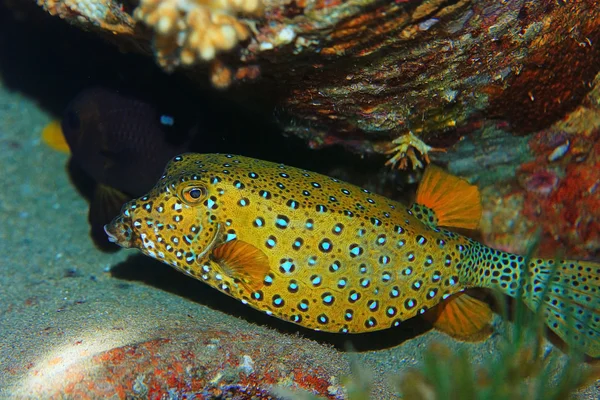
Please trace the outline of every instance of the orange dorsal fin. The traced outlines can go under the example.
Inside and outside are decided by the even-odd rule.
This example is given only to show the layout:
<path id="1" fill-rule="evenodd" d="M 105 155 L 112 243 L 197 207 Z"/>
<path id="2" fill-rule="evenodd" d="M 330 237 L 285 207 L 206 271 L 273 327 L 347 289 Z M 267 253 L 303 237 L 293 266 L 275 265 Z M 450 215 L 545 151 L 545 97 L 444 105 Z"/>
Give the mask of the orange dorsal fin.
<path id="1" fill-rule="evenodd" d="M 42 140 L 51 148 L 58 151 L 69 154 L 70 153 L 70 149 L 63 134 L 60 121 L 54 120 L 47 124 L 44 128 L 42 132 Z"/>
<path id="2" fill-rule="evenodd" d="M 491 332 L 491 328 L 490 323 L 494 314 L 487 304 L 464 293 L 460 293 L 450 297 L 445 301 L 440 304 L 423 315 L 436 329 L 445 333 L 457 339 L 467 341 L 476 341 L 485 339 Z"/>
<path id="3" fill-rule="evenodd" d="M 435 213 L 439 226 L 472 229 L 476 229 L 479 223 L 482 211 L 480 194 L 478 188 L 465 180 L 456 176 L 450 174 L 438 167 L 430 164 L 425 171 L 417 192 L 416 202 L 429 208 Z"/>
<path id="4" fill-rule="evenodd" d="M 239 240 L 232 240 L 221 245 L 215 248 L 212 253 L 212 258 L 221 268 L 226 275 L 239 280 L 246 286 L 253 290 L 255 290 L 262 286 L 265 277 L 270 269 L 269 260 L 265 253 L 249 243 Z"/>

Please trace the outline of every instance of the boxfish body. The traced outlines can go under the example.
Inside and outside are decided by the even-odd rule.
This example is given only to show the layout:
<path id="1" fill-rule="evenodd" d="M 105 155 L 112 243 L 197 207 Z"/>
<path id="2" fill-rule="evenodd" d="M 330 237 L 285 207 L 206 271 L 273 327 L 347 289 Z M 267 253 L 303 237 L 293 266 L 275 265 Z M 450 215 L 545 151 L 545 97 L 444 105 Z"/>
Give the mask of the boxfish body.
<path id="1" fill-rule="evenodd" d="M 360 333 L 393 327 L 418 314 L 433 314 L 436 327 L 457 337 L 467 336 L 483 328 L 492 317 L 488 306 L 461 292 L 470 287 L 490 288 L 514 297 L 518 296 L 520 281 L 526 283 L 523 301 L 533 310 L 541 306 L 547 325 L 564 339 L 580 346 L 591 356 L 599 354 L 599 264 L 585 262 L 532 259 L 496 250 L 451 231 L 447 227 L 476 229 L 481 213 L 479 193 L 474 186 L 435 167 L 426 170 L 417 195 L 416 203 L 409 207 L 348 183 L 309 171 L 240 156 L 212 154 L 183 154 L 170 161 L 163 176 L 148 194 L 124 205 L 120 216 L 104 228 L 111 240 L 124 247 L 133 247 L 265 313 L 312 329 L 345 333 Z M 573 311 L 577 324 L 570 326 L 566 321 L 566 310 Z"/>

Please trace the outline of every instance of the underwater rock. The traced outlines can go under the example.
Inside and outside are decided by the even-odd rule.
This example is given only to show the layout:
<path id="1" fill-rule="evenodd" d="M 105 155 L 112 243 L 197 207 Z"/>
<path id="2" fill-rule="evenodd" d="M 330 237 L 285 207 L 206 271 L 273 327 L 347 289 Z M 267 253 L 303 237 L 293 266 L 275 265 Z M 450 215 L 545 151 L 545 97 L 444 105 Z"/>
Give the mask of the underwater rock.
<path id="1" fill-rule="evenodd" d="M 534 162 L 525 164 L 518 170 L 518 175 L 524 177 L 521 181 L 524 188 L 524 202 L 523 215 L 541 229 L 543 234 L 540 252 L 550 255 L 555 254 L 558 249 L 568 249 L 569 254 L 583 258 L 600 259 L 600 129 L 591 137 L 579 136 L 573 137 L 573 148 L 563 156 L 567 159 L 561 163 L 548 158 L 547 154 L 541 154 Z M 537 135 L 533 140 L 538 140 Z"/>
<path id="2" fill-rule="evenodd" d="M 249 96 L 267 109 L 275 109 L 283 130 L 306 139 L 313 148 L 338 143 L 360 153 L 395 151 L 393 140 L 412 131 L 430 146 L 445 147 L 452 145 L 482 119 L 492 117 L 510 122 L 513 131 L 525 133 L 545 128 L 574 109 L 590 89 L 593 78 L 600 70 L 600 47 L 593 45 L 600 40 L 600 10 L 595 0 L 557 1 L 413 0 L 394 1 L 250 0 L 151 0 L 120 2 L 108 0 L 38 0 L 47 10 L 81 26 L 86 25 L 113 33 L 117 42 L 136 41 L 138 51 L 153 52 L 159 63 L 169 70 L 197 62 L 198 68 L 187 70 L 194 79 L 204 80 L 209 60 L 212 83 L 218 87 L 235 86 L 228 94 Z M 405 153 L 393 161 L 401 161 Z"/>
<path id="3" fill-rule="evenodd" d="M 246 40 L 250 34 L 249 27 L 237 19 L 236 14 L 240 13 L 249 14 L 258 14 L 261 6 L 260 0 L 191 1 L 183 0 L 141 0 L 140 4 L 134 14 L 137 19 L 153 29 L 155 33 L 154 41 L 158 63 L 168 70 L 179 64 L 189 65 L 199 61 L 210 61 L 214 59 L 217 52 L 230 50 L 240 42 Z"/>
<path id="4" fill-rule="evenodd" d="M 498 3 L 490 0 L 462 1 L 372 1 L 263 0 L 260 5 L 235 1 L 186 1 L 233 17 L 248 32 L 226 46 L 215 46 L 209 57 L 196 56 L 184 63 L 185 43 L 163 41 L 156 21 L 145 21 L 151 2 L 158 9 L 180 2 L 173 0 L 116 3 L 105 0 L 45 0 L 45 8 L 84 28 L 104 32 L 123 48 L 155 56 L 165 68 L 185 71 L 193 81 L 206 82 L 208 73 L 216 86 L 229 88 L 223 94 L 276 117 L 285 132 L 304 138 L 313 149 L 338 143 L 359 154 L 386 153 L 399 165 L 414 166 L 434 147 L 448 148 L 448 153 L 430 153 L 431 158 L 485 188 L 482 233 L 489 245 L 519 252 L 538 226 L 543 228 L 543 254 L 551 258 L 556 247 L 574 250 L 571 257 L 597 258 L 597 228 L 593 221 L 598 220 L 596 152 L 592 152 L 599 129 L 600 55 L 600 10 L 594 0 L 529 2 L 522 0 Z M 111 21 L 87 19 L 69 12 L 74 4 L 95 4 L 130 17 L 117 29 L 110 31 Z M 178 30 L 186 28 L 187 11 L 179 9 Z M 131 23 L 134 28 L 124 33 Z"/>
<path id="5" fill-rule="evenodd" d="M 593 90 L 583 99 L 582 104 L 561 121 L 528 137 L 528 148 L 531 155 L 520 165 L 511 167 L 516 180 L 490 186 L 484 190 L 483 201 L 485 210 L 482 229 L 487 244 L 513 252 L 522 252 L 527 245 L 528 240 L 535 236 L 539 229 L 540 238 L 539 256 L 555 257 L 562 253 L 580 259 L 600 260 L 600 93 L 599 76 Z M 460 161 L 466 163 L 467 157 Z"/>
<path id="6" fill-rule="evenodd" d="M 335 376 L 346 373 L 349 367 L 340 365 L 335 369 L 324 359 L 341 358 L 332 350 L 299 338 L 287 337 L 275 332 L 269 333 L 252 331 L 242 332 L 219 326 L 203 329 L 191 327 L 185 328 L 174 328 L 160 337 L 113 348 L 97 353 L 90 349 L 86 341 L 79 341 L 56 357 L 31 367 L 31 379 L 26 382 L 27 398 L 71 398 L 86 399 L 109 398 L 195 398 L 276 399 L 272 394 L 274 386 L 301 389 L 321 396 L 325 399 L 344 399 L 342 388 L 337 384 Z"/>
<path id="7" fill-rule="evenodd" d="M 38 5 L 42 6 L 48 13 L 61 17 L 76 25 L 86 29 L 93 29 L 109 31 L 115 34 L 133 34 L 134 21 L 131 16 L 125 12 L 121 3 L 110 0 L 37 0 Z"/>

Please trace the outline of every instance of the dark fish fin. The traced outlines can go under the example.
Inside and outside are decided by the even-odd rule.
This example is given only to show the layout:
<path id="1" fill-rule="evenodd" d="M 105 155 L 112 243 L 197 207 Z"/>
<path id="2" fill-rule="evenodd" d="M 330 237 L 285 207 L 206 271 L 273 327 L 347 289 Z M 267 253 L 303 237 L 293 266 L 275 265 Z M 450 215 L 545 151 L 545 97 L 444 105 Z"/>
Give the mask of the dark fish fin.
<path id="1" fill-rule="evenodd" d="M 67 143 L 61 127 L 61 122 L 57 120 L 53 120 L 45 126 L 42 132 L 42 141 L 51 148 L 58 151 L 63 153 L 70 154 L 70 149 Z"/>
<path id="2" fill-rule="evenodd" d="M 96 183 L 92 177 L 84 171 L 78 163 L 71 156 L 68 161 L 66 169 L 70 180 L 73 185 L 81 196 L 85 198 L 89 203 L 93 196 Z"/>
<path id="3" fill-rule="evenodd" d="M 242 283 L 253 291 L 261 287 L 265 277 L 269 271 L 270 267 L 268 258 L 264 252 L 249 243 L 239 240 L 233 240 L 216 247 L 213 251 L 211 257 L 222 269 L 225 274 L 233 278 L 241 281 Z"/>
<path id="4" fill-rule="evenodd" d="M 490 323 L 492 319 L 493 315 L 489 305 L 464 293 L 459 293 L 450 297 L 423 315 L 436 329 L 449 335 L 457 339 L 465 341 L 481 341 L 488 337 L 492 331 Z"/>
<path id="5" fill-rule="evenodd" d="M 104 225 L 109 223 L 119 214 L 122 207 L 127 201 L 131 200 L 131 197 L 121 191 L 105 185 L 97 184 L 94 189 L 94 193 L 91 199 L 88 216 L 88 220 L 91 226 L 91 235 L 94 242 L 99 248 L 105 251 L 115 251 L 119 248 L 114 243 L 110 243 L 104 231 Z"/>
<path id="6" fill-rule="evenodd" d="M 432 210 L 437 221 L 433 222 L 440 226 L 471 229 L 476 229 L 479 223 L 482 212 L 480 194 L 478 188 L 465 180 L 456 176 L 450 174 L 438 167 L 430 164 L 427 168 L 420 183 L 417 193 L 416 203 L 427 207 Z"/>

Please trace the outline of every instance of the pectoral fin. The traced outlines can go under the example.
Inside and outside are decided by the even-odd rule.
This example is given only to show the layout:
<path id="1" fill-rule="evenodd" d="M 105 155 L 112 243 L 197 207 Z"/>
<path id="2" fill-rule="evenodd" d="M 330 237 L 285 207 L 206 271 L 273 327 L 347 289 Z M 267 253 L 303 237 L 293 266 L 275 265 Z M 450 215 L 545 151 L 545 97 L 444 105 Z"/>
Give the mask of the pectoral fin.
<path id="1" fill-rule="evenodd" d="M 221 245 L 215 248 L 211 255 L 212 260 L 218 264 L 226 275 L 239 280 L 253 291 L 261 287 L 265 277 L 270 269 L 269 260 L 265 253 L 249 243 L 239 240 L 232 240 Z"/>

